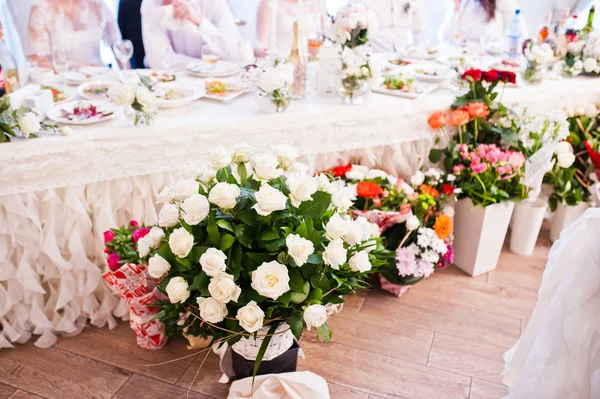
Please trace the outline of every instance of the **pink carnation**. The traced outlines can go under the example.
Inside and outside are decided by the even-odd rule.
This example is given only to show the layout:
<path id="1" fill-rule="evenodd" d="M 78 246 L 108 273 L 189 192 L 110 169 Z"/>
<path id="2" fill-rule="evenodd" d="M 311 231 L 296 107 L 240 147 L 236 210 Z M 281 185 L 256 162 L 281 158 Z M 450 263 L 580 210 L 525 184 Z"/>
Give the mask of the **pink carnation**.
<path id="1" fill-rule="evenodd" d="M 511 166 L 518 169 L 522 167 L 524 164 L 526 160 L 525 156 L 522 153 L 518 152 L 511 152 L 508 158 L 508 162 L 509 162 Z"/>
<path id="2" fill-rule="evenodd" d="M 110 230 L 108 230 L 103 233 L 104 238 L 104 242 L 105 244 L 111 242 L 115 237 L 115 233 Z"/>
<path id="3" fill-rule="evenodd" d="M 150 229 L 148 228 L 140 228 L 136 230 L 135 230 L 133 234 L 133 242 L 136 243 L 137 243 L 137 241 L 147 235 L 150 231 Z"/>
<path id="4" fill-rule="evenodd" d="M 487 168 L 487 164 L 483 163 L 481 163 L 474 165 L 472 162 L 470 166 L 474 173 L 478 174 L 484 172 Z"/>
<path id="5" fill-rule="evenodd" d="M 119 262 L 120 262 L 120 257 L 115 253 L 110 253 L 107 260 L 108 265 L 110 270 L 114 271 L 118 270 L 121 266 Z"/>
<path id="6" fill-rule="evenodd" d="M 132 227 L 136 227 L 140 224 L 135 220 L 131 220 L 130 223 L 130 224 Z"/>

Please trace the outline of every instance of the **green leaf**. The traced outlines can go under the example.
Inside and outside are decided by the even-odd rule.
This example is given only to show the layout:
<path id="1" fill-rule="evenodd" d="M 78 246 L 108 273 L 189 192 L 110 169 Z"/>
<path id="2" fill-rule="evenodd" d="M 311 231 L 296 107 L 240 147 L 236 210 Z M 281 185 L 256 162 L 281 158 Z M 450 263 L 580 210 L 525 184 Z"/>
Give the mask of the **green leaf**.
<path id="1" fill-rule="evenodd" d="M 189 259 L 185 258 L 182 258 L 176 257 L 177 262 L 186 267 L 187 269 L 192 270 L 192 265 Z"/>
<path id="2" fill-rule="evenodd" d="M 304 283 L 303 288 L 301 293 L 289 291 L 288 293 L 291 293 L 290 300 L 292 303 L 296 304 L 300 304 L 304 302 L 308 296 L 308 295 L 310 291 L 310 285 L 308 281 L 307 281 L 305 282 Z"/>
<path id="3" fill-rule="evenodd" d="M 232 226 L 231 225 L 227 220 L 223 219 L 219 219 L 217 222 L 217 225 L 225 230 L 232 232 L 234 231 Z"/>
<path id="4" fill-rule="evenodd" d="M 337 287 L 340 287 L 344 282 L 345 281 L 334 274 L 332 274 L 333 279 L 336 281 L 337 285 Z"/>
<path id="5" fill-rule="evenodd" d="M 232 246 L 235 241 L 235 239 L 232 235 L 228 234 L 226 234 L 221 237 L 220 248 L 223 252 L 224 251 L 228 249 Z"/>
<path id="6" fill-rule="evenodd" d="M 293 315 L 286 320 L 289 325 L 290 325 L 292 333 L 297 340 L 301 339 L 304 328 L 303 318 L 302 315 Z"/>
<path id="7" fill-rule="evenodd" d="M 319 265 L 323 263 L 323 260 L 319 254 L 314 253 L 310 255 L 309 254 L 307 261 L 308 265 L 309 264 Z"/>
<path id="8" fill-rule="evenodd" d="M 327 291 L 331 288 L 331 284 L 330 284 L 328 279 L 323 273 L 312 276 L 310 283 L 311 283 L 312 287 L 321 289 L 323 291 Z"/>
<path id="9" fill-rule="evenodd" d="M 254 380 L 258 372 L 261 363 L 269 343 L 273 334 L 276 330 L 278 326 L 278 322 L 274 322 L 268 331 L 262 343 L 254 363 L 253 375 L 252 384 L 252 391 L 253 393 Z"/>
<path id="10" fill-rule="evenodd" d="M 308 301 L 315 301 L 320 302 L 323 297 L 323 293 L 321 289 L 317 288 L 314 288 L 310 293 L 307 298 Z"/>
<path id="11" fill-rule="evenodd" d="M 209 278 L 207 274 L 203 271 L 202 271 L 194 277 L 193 283 L 189 286 L 189 291 L 198 291 L 205 287 L 208 283 L 209 282 Z"/>
<path id="12" fill-rule="evenodd" d="M 235 214 L 235 218 L 239 220 L 243 223 L 251 226 L 257 223 L 257 216 L 256 211 L 251 209 L 252 208 L 248 208 L 238 212 Z"/>
<path id="13" fill-rule="evenodd" d="M 265 242 L 264 245 L 266 250 L 271 253 L 277 252 L 282 248 L 285 243 L 285 239 L 281 238 L 281 239 Z"/>
<path id="14" fill-rule="evenodd" d="M 240 163 L 237 167 L 237 171 L 240 178 L 240 184 L 243 185 L 244 185 L 247 179 L 247 173 L 246 166 L 244 163 Z"/>
<path id="15" fill-rule="evenodd" d="M 320 332 L 324 342 L 329 342 L 329 341 L 331 338 L 332 334 L 331 329 L 330 330 L 326 323 L 325 323 L 319 327 Z"/>
<path id="16" fill-rule="evenodd" d="M 307 218 L 320 219 L 324 214 L 327 210 L 331 202 L 331 194 L 321 191 L 317 191 L 312 197 L 312 201 L 306 201 L 302 203 L 298 209 L 303 217 Z"/>
<path id="17" fill-rule="evenodd" d="M 220 234 L 218 228 L 217 223 L 215 219 L 211 219 L 208 223 L 207 227 L 207 231 L 209 236 L 209 238 L 215 245 L 219 245 L 220 241 Z"/>
<path id="18" fill-rule="evenodd" d="M 289 275 L 290 279 L 289 283 L 290 289 L 294 292 L 302 293 L 304 289 L 304 281 L 301 274 L 299 268 L 293 268 L 289 270 Z"/>
<path id="19" fill-rule="evenodd" d="M 307 226 L 305 222 L 303 222 L 303 223 L 299 225 L 295 232 L 298 235 L 304 238 L 308 239 L 308 230 Z"/>
<path id="20" fill-rule="evenodd" d="M 259 237 L 260 240 L 267 241 L 275 240 L 279 239 L 279 233 L 277 229 L 273 227 L 270 227 L 262 232 Z"/>
<path id="21" fill-rule="evenodd" d="M 429 160 L 433 163 L 436 163 L 440 161 L 443 154 L 443 151 L 440 149 L 431 149 L 429 156 Z"/>

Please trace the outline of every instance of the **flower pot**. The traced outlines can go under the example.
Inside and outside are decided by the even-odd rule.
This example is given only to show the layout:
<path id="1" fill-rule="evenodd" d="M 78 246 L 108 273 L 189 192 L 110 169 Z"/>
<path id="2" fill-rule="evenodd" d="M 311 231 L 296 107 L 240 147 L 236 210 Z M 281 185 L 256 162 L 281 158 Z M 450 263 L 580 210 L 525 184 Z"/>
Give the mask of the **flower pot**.
<path id="1" fill-rule="evenodd" d="M 516 204 L 514 210 L 512 218 L 512 225 L 510 243 L 510 250 L 514 253 L 524 256 L 530 256 L 533 252 L 544 218 L 547 207 L 546 201 L 538 199 L 531 203 L 520 203 Z"/>
<path id="2" fill-rule="evenodd" d="M 575 206 L 570 206 L 559 203 L 555 212 L 553 213 L 551 225 L 550 236 L 551 241 L 554 241 L 558 239 L 562 231 L 579 218 L 586 210 L 590 205 L 586 202 L 582 202 Z"/>
<path id="3" fill-rule="evenodd" d="M 388 292 L 397 297 L 400 297 L 409 291 L 412 285 L 405 285 L 405 286 L 394 284 L 390 282 L 384 277 L 379 273 L 379 278 L 381 287 L 384 291 Z"/>
<path id="4" fill-rule="evenodd" d="M 475 206 L 469 198 L 458 201 L 455 206 L 454 231 L 454 264 L 469 275 L 477 276 L 495 269 L 499 258 L 514 206 L 512 202 L 496 204 L 485 207 Z"/>
<path id="5" fill-rule="evenodd" d="M 277 374 L 291 372 L 295 372 L 297 368 L 297 358 L 300 347 L 297 342 L 293 342 L 292 346 L 287 351 L 271 360 L 262 360 L 256 375 Z M 232 350 L 232 364 L 236 379 L 240 379 L 253 376 L 254 364 L 254 360 L 248 360 L 236 352 Z"/>

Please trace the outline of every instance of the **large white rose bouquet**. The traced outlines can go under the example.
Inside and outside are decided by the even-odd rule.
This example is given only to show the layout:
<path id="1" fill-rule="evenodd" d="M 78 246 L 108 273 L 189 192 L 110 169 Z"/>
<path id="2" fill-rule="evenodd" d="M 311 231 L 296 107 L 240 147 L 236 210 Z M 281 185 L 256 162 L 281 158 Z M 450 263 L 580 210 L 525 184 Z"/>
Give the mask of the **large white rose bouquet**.
<path id="1" fill-rule="evenodd" d="M 600 34 L 596 33 L 591 33 L 585 40 L 581 40 L 577 42 L 569 43 L 567 50 L 569 51 L 561 64 L 564 72 L 567 76 L 576 76 L 581 73 L 600 75 Z"/>
<path id="2" fill-rule="evenodd" d="M 132 120 L 135 126 L 142 125 L 149 125 L 156 116 L 157 112 L 156 102 L 157 98 L 147 86 L 138 82 L 122 82 L 121 84 L 113 86 L 109 91 L 109 96 L 112 102 L 117 105 L 126 107 L 126 113 L 128 112 L 127 108 L 134 110 Z"/>
<path id="3" fill-rule="evenodd" d="M 213 168 L 198 172 L 198 178 L 180 181 L 160 194 L 160 200 L 166 202 L 159 214 L 159 224 L 166 232 L 164 243 L 155 256 L 163 266 L 164 277 L 159 287 L 170 299 L 158 305 L 162 308 L 159 318 L 165 322 L 169 335 L 213 336 L 213 342 L 233 344 L 243 337 L 251 337 L 264 326 L 274 330 L 281 323 L 288 323 L 296 339 L 301 337 L 304 327 L 316 329 L 319 336 L 326 340 L 330 337 L 325 305 L 343 303 L 342 297 L 366 286 L 365 275 L 388 261 L 394 255 L 382 247 L 377 225 L 357 223 L 340 211 L 353 203 L 333 186 L 326 175 L 310 176 L 305 165 L 296 162 L 297 152 L 288 146 L 275 147 L 270 151 L 254 154 L 250 146 L 244 145 L 230 151 L 223 147 L 214 149 L 209 155 Z M 263 333 L 265 346 L 271 337 Z"/>
<path id="4" fill-rule="evenodd" d="M 288 91 L 290 85 L 294 82 L 293 65 L 277 60 L 271 65 L 261 67 L 253 66 L 248 66 L 243 78 L 248 81 L 259 91 L 258 96 L 266 99 L 275 106 L 277 112 L 281 112 L 287 108 L 291 99 L 291 95 Z"/>

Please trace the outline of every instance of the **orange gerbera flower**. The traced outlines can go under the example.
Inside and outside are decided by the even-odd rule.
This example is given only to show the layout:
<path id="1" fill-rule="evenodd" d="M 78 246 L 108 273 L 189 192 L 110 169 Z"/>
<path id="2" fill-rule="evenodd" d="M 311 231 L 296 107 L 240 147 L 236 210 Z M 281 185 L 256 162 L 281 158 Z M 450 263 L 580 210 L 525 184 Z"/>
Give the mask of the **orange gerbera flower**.
<path id="1" fill-rule="evenodd" d="M 462 108 L 460 108 L 453 111 L 452 112 L 451 110 L 449 123 L 454 126 L 462 126 L 467 124 L 470 120 L 469 112 Z"/>
<path id="2" fill-rule="evenodd" d="M 383 193 L 383 189 L 377 184 L 372 182 L 359 182 L 356 188 L 358 196 L 366 198 L 375 198 L 379 196 Z"/>
<path id="3" fill-rule="evenodd" d="M 482 118 L 487 116 L 491 113 L 490 112 L 486 104 L 485 103 L 477 102 L 470 102 L 467 106 L 467 110 L 470 116 L 476 118 Z"/>
<path id="4" fill-rule="evenodd" d="M 445 214 L 442 214 L 437 217 L 433 228 L 439 238 L 444 240 L 448 238 L 452 234 L 453 230 L 453 221 L 451 217 Z"/>
<path id="5" fill-rule="evenodd" d="M 442 111 L 439 111 L 434 113 L 429 117 L 428 122 L 429 125 L 432 129 L 437 130 L 443 127 L 446 123 L 446 113 Z"/>
<path id="6" fill-rule="evenodd" d="M 436 189 L 428 185 L 424 184 L 422 184 L 419 188 L 422 193 L 425 194 L 430 195 L 435 198 L 437 198 L 439 195 L 439 191 Z"/>

